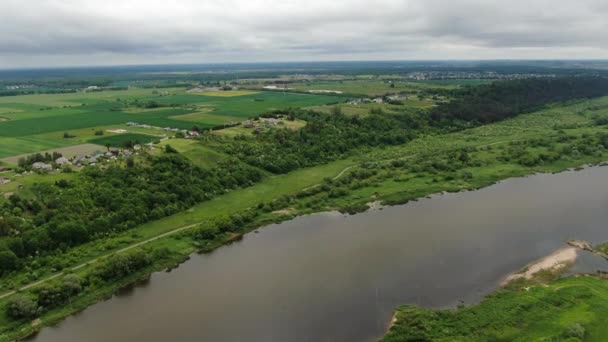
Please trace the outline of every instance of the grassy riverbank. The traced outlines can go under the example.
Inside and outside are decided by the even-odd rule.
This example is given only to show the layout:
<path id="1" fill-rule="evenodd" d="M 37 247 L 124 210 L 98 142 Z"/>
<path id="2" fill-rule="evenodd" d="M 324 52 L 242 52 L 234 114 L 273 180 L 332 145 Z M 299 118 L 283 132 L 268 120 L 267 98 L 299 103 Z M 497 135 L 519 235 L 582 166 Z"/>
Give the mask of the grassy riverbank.
<path id="1" fill-rule="evenodd" d="M 59 274 L 47 283 L 59 283 L 66 274 L 74 273 L 85 280 L 82 291 L 69 299 L 68 304 L 44 312 L 33 324 L 31 319 L 16 321 L 8 318 L 5 311 L 11 295 L 0 299 L 0 342 L 22 337 L 43 326 L 55 323 L 62 318 L 108 296 L 123 286 L 180 262 L 197 249 L 212 250 L 255 228 L 302 214 L 338 209 L 347 212 L 357 212 L 367 209 L 366 203 L 374 201 L 396 204 L 444 191 L 458 191 L 488 186 L 502 179 L 540 172 L 555 172 L 582 165 L 608 160 L 608 150 L 602 145 L 603 137 L 608 131 L 604 126 L 595 124 L 594 117 L 608 114 L 608 98 L 602 98 L 552 108 L 501 122 L 450 134 L 424 136 L 403 145 L 364 151 L 352 158 L 269 177 L 255 185 L 231 191 L 175 215 L 139 226 L 134 229 L 76 247 L 59 256 L 66 261 L 62 274 L 48 265 L 8 275 L 1 282 L 4 293 Z M 154 251 L 163 250 L 163 254 L 147 265 L 122 278 L 104 282 L 89 281 L 108 256 L 118 252 L 127 253 L 125 249 Z M 236 213 L 241 214 L 246 211 L 252 213 L 251 221 L 241 224 L 237 233 L 225 233 L 202 238 L 200 232 L 217 228 L 210 223 Z M 24 296 L 35 296 L 36 286 L 21 292 Z"/>
<path id="2" fill-rule="evenodd" d="M 608 333 L 608 327 L 605 323 L 605 318 L 608 314 L 608 281 L 592 276 L 563 278 L 544 285 L 530 282 L 518 282 L 489 296 L 477 305 L 446 310 L 428 310 L 411 306 L 404 306 L 398 309 L 395 322 L 388 333 L 382 340 L 386 342 L 412 341 L 604 341 Z"/>

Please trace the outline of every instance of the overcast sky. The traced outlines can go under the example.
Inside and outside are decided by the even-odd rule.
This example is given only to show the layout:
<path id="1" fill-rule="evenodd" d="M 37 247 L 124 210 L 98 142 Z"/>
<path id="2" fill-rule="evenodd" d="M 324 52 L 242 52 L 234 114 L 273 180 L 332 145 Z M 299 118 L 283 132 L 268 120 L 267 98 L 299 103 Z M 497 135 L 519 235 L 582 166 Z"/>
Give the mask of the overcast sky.
<path id="1" fill-rule="evenodd" d="M 495 59 L 516 58 L 533 59 L 608 58 L 608 0 L 559 1 L 555 0 L 242 0 L 0 0 L 0 68 L 87 65 L 287 61 L 354 60 L 465 59 Z"/>

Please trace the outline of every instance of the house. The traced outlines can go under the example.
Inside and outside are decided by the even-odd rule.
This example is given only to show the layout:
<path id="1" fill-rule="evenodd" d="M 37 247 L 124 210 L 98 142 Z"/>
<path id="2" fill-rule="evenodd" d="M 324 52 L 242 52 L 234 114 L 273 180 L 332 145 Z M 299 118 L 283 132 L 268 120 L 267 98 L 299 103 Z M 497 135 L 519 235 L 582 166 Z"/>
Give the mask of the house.
<path id="1" fill-rule="evenodd" d="M 137 144 L 133 146 L 133 149 L 136 150 L 140 150 L 141 149 L 141 145 Z"/>
<path id="2" fill-rule="evenodd" d="M 266 118 L 268 119 L 263 119 L 263 121 L 262 122 L 267 125 L 275 125 L 279 124 L 280 120 L 273 118 Z"/>
<path id="3" fill-rule="evenodd" d="M 250 120 L 248 120 L 244 122 L 243 125 L 246 128 L 251 128 L 255 127 L 255 124 Z"/>
<path id="4" fill-rule="evenodd" d="M 384 102 L 382 98 L 374 98 L 372 101 L 372 102 L 380 104 Z"/>
<path id="5" fill-rule="evenodd" d="M 70 162 L 67 158 L 63 157 L 62 157 L 55 159 L 55 163 L 59 165 L 66 165 L 70 164 Z"/>
<path id="6" fill-rule="evenodd" d="M 50 164 L 45 163 L 41 162 L 36 162 L 32 164 L 32 168 L 38 170 L 49 171 L 53 169 L 52 165 Z"/>
<path id="7" fill-rule="evenodd" d="M 98 159 L 94 157 L 89 158 L 87 161 L 89 162 L 87 163 L 94 164 L 98 163 Z"/>
<path id="8" fill-rule="evenodd" d="M 191 131 L 187 132 L 188 135 L 192 137 L 196 137 L 200 136 L 200 133 L 197 131 Z"/>
<path id="9" fill-rule="evenodd" d="M 85 157 L 79 156 L 73 159 L 73 164 L 76 165 L 80 165 L 85 159 Z"/>
<path id="10" fill-rule="evenodd" d="M 0 178 L 0 185 L 2 184 L 6 184 L 10 183 L 10 179 L 4 178 Z"/>

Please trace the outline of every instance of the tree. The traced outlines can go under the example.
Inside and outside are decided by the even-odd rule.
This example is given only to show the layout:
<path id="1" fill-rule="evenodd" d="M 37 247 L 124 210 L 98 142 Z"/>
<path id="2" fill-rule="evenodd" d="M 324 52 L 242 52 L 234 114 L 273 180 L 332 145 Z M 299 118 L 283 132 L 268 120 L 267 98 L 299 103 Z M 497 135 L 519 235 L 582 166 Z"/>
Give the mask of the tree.
<path id="1" fill-rule="evenodd" d="M 165 152 L 168 153 L 178 153 L 178 151 L 170 145 L 168 144 L 166 145 L 165 146 Z"/>
<path id="2" fill-rule="evenodd" d="M 0 273 L 10 272 L 11 271 L 16 269 L 18 265 L 19 261 L 18 257 L 16 255 L 13 251 L 7 250 L 2 250 L 4 251 L 0 251 Z"/>
<path id="3" fill-rule="evenodd" d="M 31 299 L 25 296 L 17 295 L 10 299 L 9 299 L 7 307 L 7 314 L 10 318 L 15 319 L 31 318 L 35 316 L 37 312 L 37 306 L 35 302 Z"/>

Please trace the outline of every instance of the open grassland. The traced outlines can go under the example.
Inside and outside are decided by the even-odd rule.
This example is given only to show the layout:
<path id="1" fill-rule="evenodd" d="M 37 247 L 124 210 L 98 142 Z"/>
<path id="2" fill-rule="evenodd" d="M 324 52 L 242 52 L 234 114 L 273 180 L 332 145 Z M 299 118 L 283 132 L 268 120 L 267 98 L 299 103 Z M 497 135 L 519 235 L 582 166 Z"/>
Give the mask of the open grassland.
<path id="1" fill-rule="evenodd" d="M 608 280 L 593 277 L 573 277 L 556 281 L 548 285 L 536 286 L 512 286 L 492 294 L 477 305 L 456 309 L 432 311 L 410 306 L 401 307 L 397 312 L 395 323 L 383 340 L 387 342 L 408 341 L 563 341 L 605 341 L 608 331 L 605 319 L 608 315 Z"/>
<path id="2" fill-rule="evenodd" d="M 232 137 L 240 135 L 249 135 L 254 134 L 256 128 L 247 128 L 242 125 L 237 125 L 239 126 L 235 126 L 213 131 L 214 134 Z M 280 124 L 272 128 L 277 129 L 284 128 L 294 130 L 298 130 L 302 128 L 307 124 L 306 121 L 298 119 L 293 120 L 293 121 L 282 119 Z"/>

